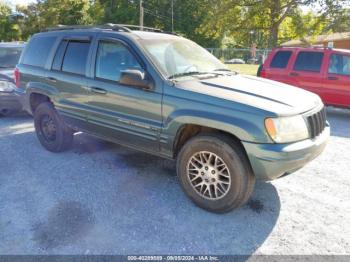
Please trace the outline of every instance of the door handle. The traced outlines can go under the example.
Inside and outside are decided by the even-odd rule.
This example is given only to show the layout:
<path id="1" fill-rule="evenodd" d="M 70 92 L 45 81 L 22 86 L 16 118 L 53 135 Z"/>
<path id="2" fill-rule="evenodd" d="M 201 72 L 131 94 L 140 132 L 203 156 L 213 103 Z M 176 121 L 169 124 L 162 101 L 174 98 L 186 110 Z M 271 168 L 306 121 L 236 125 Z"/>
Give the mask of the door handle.
<path id="1" fill-rule="evenodd" d="M 96 87 L 91 87 L 91 91 L 98 94 L 107 94 L 107 91 L 104 89 Z"/>
<path id="2" fill-rule="evenodd" d="M 292 72 L 288 75 L 293 76 L 299 76 L 299 74 L 294 72 Z"/>
<path id="3" fill-rule="evenodd" d="M 57 79 L 53 77 L 47 77 L 48 80 L 52 82 L 57 82 Z"/>
<path id="4" fill-rule="evenodd" d="M 338 80 L 338 77 L 329 76 L 328 79 L 329 80 Z"/>

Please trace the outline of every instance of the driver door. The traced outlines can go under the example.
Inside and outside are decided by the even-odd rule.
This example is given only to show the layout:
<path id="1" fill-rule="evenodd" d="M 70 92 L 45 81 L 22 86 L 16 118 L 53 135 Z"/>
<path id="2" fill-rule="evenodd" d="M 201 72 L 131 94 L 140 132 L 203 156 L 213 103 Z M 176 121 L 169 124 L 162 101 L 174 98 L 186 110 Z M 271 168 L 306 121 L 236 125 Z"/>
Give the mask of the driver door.
<path id="1" fill-rule="evenodd" d="M 94 67 L 94 75 L 88 82 L 88 86 L 90 91 L 89 106 L 90 112 L 88 116 L 88 121 L 91 130 L 101 136 L 117 141 L 121 144 L 123 144 L 147 151 L 159 151 L 159 138 L 162 122 L 161 111 L 162 87 L 157 85 L 151 90 L 146 90 L 139 87 L 123 85 L 119 83 L 121 72 L 128 69 L 135 69 L 147 74 L 143 63 L 130 46 L 123 42 L 116 39 L 110 39 L 98 38 L 96 44 L 93 61 Z"/>

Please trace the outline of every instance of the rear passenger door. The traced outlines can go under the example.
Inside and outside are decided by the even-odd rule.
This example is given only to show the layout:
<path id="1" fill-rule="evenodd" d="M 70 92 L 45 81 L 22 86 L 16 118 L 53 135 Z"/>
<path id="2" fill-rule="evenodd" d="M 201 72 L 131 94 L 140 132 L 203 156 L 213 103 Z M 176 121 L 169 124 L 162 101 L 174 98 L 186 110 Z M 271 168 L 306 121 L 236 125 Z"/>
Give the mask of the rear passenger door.
<path id="1" fill-rule="evenodd" d="M 88 121 L 91 129 L 98 134 L 117 141 L 122 144 L 133 146 L 148 151 L 159 151 L 159 138 L 162 121 L 161 110 L 162 90 L 162 86 L 155 84 L 153 89 L 149 90 L 134 86 L 127 86 L 119 83 L 121 72 L 128 69 L 134 69 L 142 71 L 145 75 L 150 76 L 144 63 L 130 45 L 123 41 L 113 38 L 102 38 L 96 40 L 93 57 L 94 70 L 88 84 L 90 89 L 90 99 L 89 104 L 90 112 L 88 116 Z"/>
<path id="2" fill-rule="evenodd" d="M 291 58 L 292 54 L 292 50 L 280 50 L 282 51 L 278 51 L 274 54 L 272 59 L 270 63 L 267 67 L 266 70 L 266 74 L 267 78 L 273 80 L 281 82 L 288 84 L 294 84 L 293 79 L 291 82 L 291 80 L 288 73 L 289 66 L 289 62 Z"/>
<path id="3" fill-rule="evenodd" d="M 298 51 L 293 68 L 290 72 L 289 75 L 295 83 L 295 85 L 299 87 L 315 93 L 323 97 L 324 95 L 322 85 L 323 87 L 323 81 L 324 77 L 322 72 L 324 61 L 324 52 L 316 51 Z"/>
<path id="4" fill-rule="evenodd" d="M 59 44 L 53 60 L 52 66 L 50 71 L 47 75 L 48 83 L 59 91 L 59 97 L 55 104 L 56 109 L 65 117 L 68 122 L 74 125 L 79 125 L 78 120 L 86 121 L 86 107 L 89 100 L 89 93 L 87 89 L 87 81 L 86 76 L 87 64 L 91 42 L 89 37 L 70 37 L 62 40 Z"/>

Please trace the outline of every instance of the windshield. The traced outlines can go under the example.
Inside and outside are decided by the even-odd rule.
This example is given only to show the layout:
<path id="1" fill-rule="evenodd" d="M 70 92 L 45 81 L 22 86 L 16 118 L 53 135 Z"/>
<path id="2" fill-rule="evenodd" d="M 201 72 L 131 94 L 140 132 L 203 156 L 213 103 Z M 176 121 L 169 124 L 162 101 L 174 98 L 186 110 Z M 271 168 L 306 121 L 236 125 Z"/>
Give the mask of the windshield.
<path id="1" fill-rule="evenodd" d="M 169 78 L 191 75 L 192 74 L 199 74 L 212 72 L 222 70 L 228 70 L 226 66 L 206 50 L 195 43 L 189 40 L 181 38 L 176 39 L 171 39 L 143 40 L 140 41 L 143 46 L 150 55 L 151 59 L 159 66 L 165 76 Z"/>
<path id="2" fill-rule="evenodd" d="M 14 68 L 18 62 L 21 54 L 22 48 L 18 47 L 0 47 L 0 68 Z"/>

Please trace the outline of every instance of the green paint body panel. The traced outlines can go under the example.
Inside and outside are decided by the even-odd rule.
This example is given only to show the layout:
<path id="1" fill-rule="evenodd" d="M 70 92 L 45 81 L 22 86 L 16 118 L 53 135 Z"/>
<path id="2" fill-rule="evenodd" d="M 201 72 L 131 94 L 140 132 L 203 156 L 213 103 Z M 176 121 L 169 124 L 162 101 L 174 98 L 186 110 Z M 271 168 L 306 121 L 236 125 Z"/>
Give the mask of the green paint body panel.
<path id="1" fill-rule="evenodd" d="M 329 136 L 329 127 L 317 138 L 289 144 L 275 144 L 268 135 L 264 126 L 264 120 L 269 117 L 304 114 L 323 106 L 317 97 L 306 92 L 282 86 L 276 82 L 243 76 L 218 76 L 212 79 L 186 79 L 182 81 L 169 81 L 163 76 L 145 53 L 138 40 L 148 33 L 132 33 L 105 31 L 97 30 L 82 30 L 60 31 L 37 34 L 33 37 L 57 36 L 57 40 L 53 46 L 45 66 L 41 68 L 26 65 L 22 63 L 22 59 L 17 67 L 20 71 L 21 87 L 17 92 L 21 95 L 24 107 L 31 113 L 30 98 L 32 94 L 41 94 L 48 97 L 64 120 L 75 129 L 84 131 L 98 137 L 137 149 L 171 159 L 175 157 L 174 147 L 180 131 L 186 125 L 190 124 L 217 129 L 232 135 L 241 141 L 257 178 L 268 180 L 274 179 L 286 173 L 299 169 L 322 152 Z M 136 57 L 140 60 L 144 70 L 153 83 L 151 90 L 122 85 L 116 82 L 101 80 L 94 77 L 96 51 L 99 40 L 118 41 L 128 46 Z M 91 41 L 85 76 L 77 75 L 51 70 L 52 62 L 59 43 L 64 39 L 78 39 L 84 37 Z M 106 94 L 92 93 L 91 89 L 96 87 L 106 89 Z M 306 106 L 298 100 L 301 95 L 308 98 Z M 278 92 L 279 88 L 286 88 L 285 95 Z M 155 36 L 167 37 L 163 34 L 149 33 Z M 297 96 L 293 101 L 291 94 Z M 261 92 L 263 87 L 267 92 Z"/>

